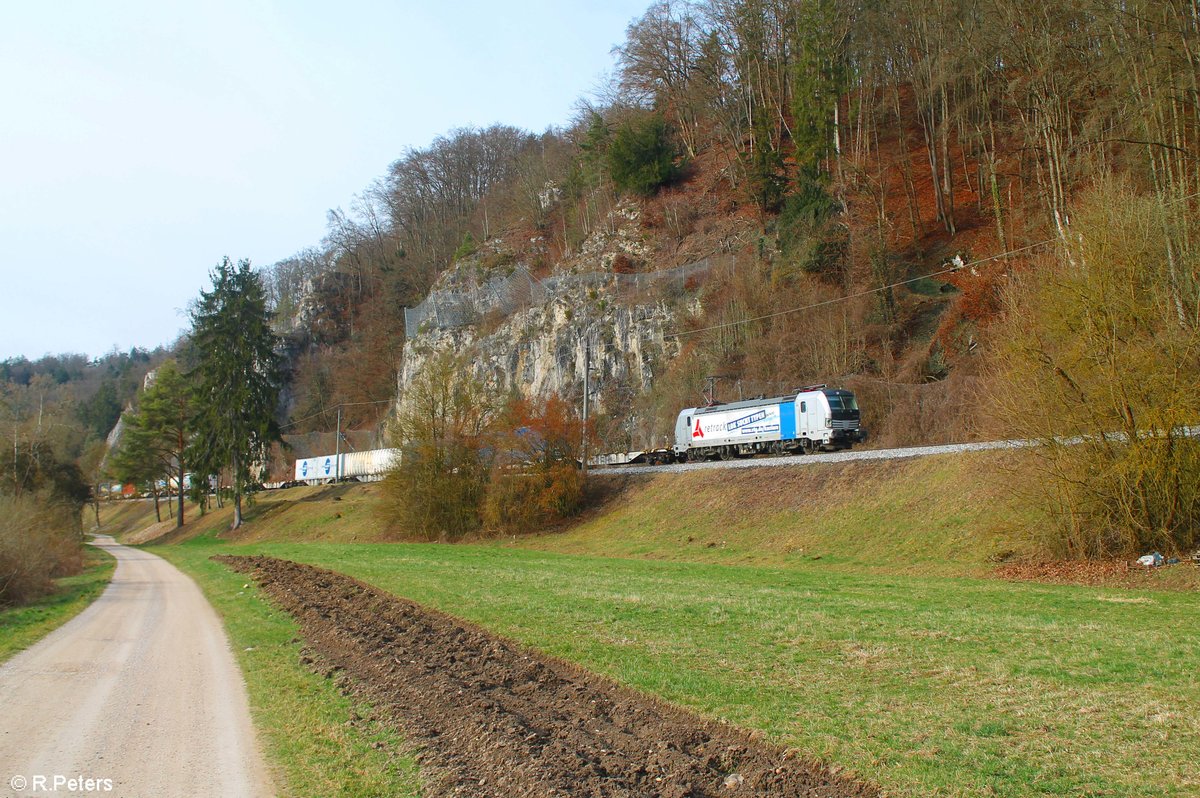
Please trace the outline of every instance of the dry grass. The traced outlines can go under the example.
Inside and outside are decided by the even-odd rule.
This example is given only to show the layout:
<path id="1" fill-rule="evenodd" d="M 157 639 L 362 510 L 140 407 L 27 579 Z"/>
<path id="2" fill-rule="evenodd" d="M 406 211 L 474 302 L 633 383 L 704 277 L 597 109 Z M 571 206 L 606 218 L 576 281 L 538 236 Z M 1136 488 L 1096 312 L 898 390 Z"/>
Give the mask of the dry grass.
<path id="1" fill-rule="evenodd" d="M 288 488 L 255 494 L 252 504 L 244 508 L 244 526 L 235 533 L 228 532 L 232 517 L 232 505 L 211 509 L 203 516 L 189 503 L 186 512 L 187 523 L 179 530 L 171 518 L 155 524 L 151 502 L 120 502 L 102 507 L 100 531 L 118 536 L 123 542 L 139 545 L 149 543 L 166 544 L 186 541 L 198 536 L 211 535 L 220 539 L 242 542 L 269 540 L 314 542 L 381 542 L 390 539 L 385 521 L 376 509 L 380 488 L 379 483 L 346 483 L 339 485 Z"/>
<path id="2" fill-rule="evenodd" d="M 84 520 L 92 532 L 111 535 L 120 539 L 136 532 L 141 532 L 154 523 L 154 515 L 153 502 L 140 499 L 124 499 L 102 502 L 100 506 L 100 526 L 91 526 L 94 521 L 93 510 L 89 507 L 84 509 Z"/>
<path id="3" fill-rule="evenodd" d="M 107 588 L 115 565 L 115 560 L 105 552 L 95 547 L 88 547 L 84 554 L 84 568 L 80 574 L 54 580 L 54 591 L 20 606 L 0 608 L 0 662 L 29 647 L 82 611 Z"/>
<path id="4" fill-rule="evenodd" d="M 596 480 L 613 480 L 612 492 L 579 523 L 560 533 L 521 538 L 515 545 L 565 553 L 725 563 L 790 564 L 821 561 L 822 565 L 913 572 L 969 574 L 990 574 L 995 561 L 1034 553 L 1018 534 L 1021 524 L 1031 521 L 1022 507 L 1010 505 L 1006 474 L 1017 454 L 980 453 L 969 455 L 858 463 L 814 464 L 785 468 L 742 469 L 655 475 L 637 479 L 603 475 Z"/>

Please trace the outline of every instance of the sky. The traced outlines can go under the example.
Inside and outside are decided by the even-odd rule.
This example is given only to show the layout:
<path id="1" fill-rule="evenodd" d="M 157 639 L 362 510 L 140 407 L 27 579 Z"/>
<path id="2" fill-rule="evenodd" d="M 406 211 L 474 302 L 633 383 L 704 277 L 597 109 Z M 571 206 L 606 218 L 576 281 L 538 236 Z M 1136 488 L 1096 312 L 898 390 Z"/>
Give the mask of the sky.
<path id="1" fill-rule="evenodd" d="M 650 0 L 522 0 L 500 3 L 272 0 L 66 0 L 36 2 L 0 2 L 0 358 L 76 352 L 95 357 L 110 351 L 170 344 L 189 326 L 185 308 L 210 284 L 209 272 L 225 256 L 267 266 L 321 241 L 328 209 L 346 206 L 408 148 L 421 148 L 453 128 L 505 123 L 537 132 L 570 121 L 577 101 L 601 85 L 614 66 L 612 51 Z"/>

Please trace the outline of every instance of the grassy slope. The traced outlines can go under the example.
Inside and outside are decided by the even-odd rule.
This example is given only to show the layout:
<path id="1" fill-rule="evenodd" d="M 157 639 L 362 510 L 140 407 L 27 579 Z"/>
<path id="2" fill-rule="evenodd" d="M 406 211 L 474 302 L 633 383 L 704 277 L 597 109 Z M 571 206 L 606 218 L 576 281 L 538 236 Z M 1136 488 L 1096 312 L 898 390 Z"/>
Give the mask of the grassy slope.
<path id="1" fill-rule="evenodd" d="M 997 556 L 1029 547 L 1014 531 L 1020 523 L 1034 523 L 1031 514 L 1021 512 L 991 480 L 980 479 L 981 472 L 1000 472 L 1013 467 L 1012 457 L 989 454 L 805 466 L 794 468 L 709 470 L 631 480 L 620 498 L 564 533 L 521 541 L 520 546 L 558 552 L 705 562 L 792 565 L 818 558 L 829 566 L 961 574 L 983 574 Z"/>
<path id="2" fill-rule="evenodd" d="M 29 605 L 0 609 L 0 662 L 5 661 L 18 652 L 28 647 L 78 614 L 103 592 L 110 580 L 116 561 L 108 554 L 93 547 L 86 547 L 84 571 L 78 575 L 57 580 L 58 591 Z"/>
<path id="3" fill-rule="evenodd" d="M 349 484 L 335 486 L 302 487 L 258 493 L 244 508 L 245 527 L 236 536 L 239 541 L 274 540 L 359 542 L 380 542 L 387 539 L 384 522 L 374 509 L 379 488 L 377 484 Z M 199 535 L 224 536 L 232 517 L 232 507 L 214 508 L 201 517 L 198 508 L 189 504 L 185 511 L 187 523 L 183 530 L 177 532 L 173 521 L 165 518 L 161 524 L 154 524 L 153 505 L 147 501 L 141 509 L 119 502 L 102 508 L 102 532 L 117 535 L 122 542 L 137 544 L 153 541 L 160 543 L 180 542 Z"/>
<path id="4" fill-rule="evenodd" d="M 1025 547 L 1015 530 L 1032 522 L 984 472 L 1015 468 L 1003 456 L 979 455 L 881 464 L 654 477 L 632 480 L 582 523 L 560 534 L 482 545 L 352 545 L 296 541 L 383 536 L 370 507 L 372 488 L 292 490 L 262 497 L 250 530 L 231 542 L 217 537 L 228 518 L 219 512 L 191 526 L 180 545 L 157 548 L 198 577 L 234 629 L 263 608 L 256 602 L 233 600 L 243 583 L 206 559 L 211 554 L 260 552 L 330 567 L 459 616 L 704 713 L 764 731 L 773 738 L 842 765 L 902 795 L 1194 795 L 1200 791 L 1193 760 L 1200 731 L 1200 689 L 1194 676 L 1200 644 L 1181 621 L 1200 610 L 1196 593 L 1015 584 L 983 578 L 991 557 Z M 276 750 L 276 758 L 308 772 L 292 777 L 301 795 L 341 768 L 359 768 L 360 733 L 336 726 L 338 696 L 284 687 L 273 669 L 288 668 L 287 680 L 305 678 L 293 645 L 235 631 L 235 646 L 257 648 L 242 656 L 258 717 L 269 738 L 289 742 L 306 731 L 278 720 L 307 711 L 301 703 L 277 705 L 281 694 L 320 695 L 325 718 L 297 748 Z M 387 758 L 399 784 L 411 784 L 411 772 Z M 306 750 L 330 746 L 321 765 Z M 321 742 L 326 733 L 346 736 L 337 744 Z"/>
<path id="5" fill-rule="evenodd" d="M 153 502 L 136 500 L 127 500 L 105 501 L 100 504 L 100 526 L 95 528 L 93 511 L 90 506 L 83 508 L 83 522 L 86 529 L 106 534 L 119 535 L 143 528 L 152 523 L 154 518 Z"/>
<path id="6" fill-rule="evenodd" d="M 603 486 L 621 485 L 603 506 L 564 532 L 517 539 L 516 546 L 567 553 L 703 562 L 790 565 L 820 557 L 827 565 L 927 571 L 951 574 L 981 574 L 989 568 L 989 558 L 1027 546 L 1011 532 L 1020 522 L 1032 523 L 1028 514 L 1013 516 L 1003 491 L 992 488 L 979 474 L 1013 467 L 1009 460 L 997 454 L 977 454 L 958 459 L 950 457 L 785 468 L 745 469 L 640 477 L 598 476 Z M 230 507 L 212 510 L 203 519 L 192 509 L 186 529 L 176 534 L 170 521 L 150 527 L 151 534 L 166 535 L 158 542 L 176 542 L 203 535 L 247 542 L 386 542 L 390 536 L 375 507 L 379 484 L 305 487 L 259 494 L 246 511 L 247 527 L 232 535 L 225 532 L 231 517 Z M 142 507 L 143 528 L 154 513 Z M 112 526 L 105 515 L 105 531 Z"/>

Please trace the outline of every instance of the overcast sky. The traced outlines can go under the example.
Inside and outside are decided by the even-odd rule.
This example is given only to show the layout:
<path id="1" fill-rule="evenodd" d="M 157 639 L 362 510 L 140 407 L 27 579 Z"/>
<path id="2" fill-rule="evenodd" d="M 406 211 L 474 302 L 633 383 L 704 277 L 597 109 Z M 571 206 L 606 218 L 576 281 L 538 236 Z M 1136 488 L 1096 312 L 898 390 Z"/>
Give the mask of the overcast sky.
<path id="1" fill-rule="evenodd" d="M 611 49 L 650 0 L 519 0 L 513 3 L 260 0 L 56 0 L 0 5 L 0 358 L 70 352 L 89 354 L 171 343 L 187 325 L 184 308 L 208 283 L 209 270 L 226 255 L 265 266 L 321 241 L 327 209 L 344 206 L 404 152 L 456 127 L 507 123 L 537 132 L 569 121 L 576 99 L 589 93 L 612 68 Z"/>

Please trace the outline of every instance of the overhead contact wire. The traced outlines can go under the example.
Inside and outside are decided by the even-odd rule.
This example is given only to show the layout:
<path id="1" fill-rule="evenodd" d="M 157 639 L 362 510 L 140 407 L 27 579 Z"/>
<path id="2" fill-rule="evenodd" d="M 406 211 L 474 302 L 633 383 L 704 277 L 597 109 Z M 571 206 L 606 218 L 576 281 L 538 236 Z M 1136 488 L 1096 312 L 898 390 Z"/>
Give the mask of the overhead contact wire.
<path id="1" fill-rule="evenodd" d="M 802 306 L 751 318 L 734 321 L 692 330 L 683 331 L 664 335 L 664 338 L 675 338 L 733 327 L 814 309 L 866 296 L 920 281 L 959 271 L 977 265 L 1016 254 L 1052 243 L 1056 239 L 1047 239 L 1016 249 L 1007 251 L 973 261 L 957 264 L 941 270 L 870 289 Z"/>

